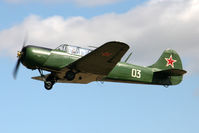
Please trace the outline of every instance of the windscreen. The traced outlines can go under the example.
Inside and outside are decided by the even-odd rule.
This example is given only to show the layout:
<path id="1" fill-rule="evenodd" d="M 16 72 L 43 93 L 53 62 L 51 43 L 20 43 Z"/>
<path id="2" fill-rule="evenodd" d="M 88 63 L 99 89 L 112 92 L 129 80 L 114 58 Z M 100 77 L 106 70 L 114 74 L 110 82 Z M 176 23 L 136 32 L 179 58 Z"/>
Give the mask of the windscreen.
<path id="1" fill-rule="evenodd" d="M 55 49 L 59 50 L 64 51 L 70 54 L 76 55 L 83 56 L 91 52 L 91 50 L 89 49 L 79 47 L 65 44 L 61 45 L 57 48 Z"/>

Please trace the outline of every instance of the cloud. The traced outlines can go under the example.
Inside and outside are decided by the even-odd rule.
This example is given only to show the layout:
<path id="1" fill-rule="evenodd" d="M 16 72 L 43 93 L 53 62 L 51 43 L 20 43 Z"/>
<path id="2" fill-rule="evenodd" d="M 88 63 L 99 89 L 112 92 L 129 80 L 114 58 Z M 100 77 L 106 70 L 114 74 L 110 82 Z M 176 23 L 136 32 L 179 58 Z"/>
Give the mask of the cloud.
<path id="1" fill-rule="evenodd" d="M 87 19 L 83 17 L 78 17 L 64 18 L 60 16 L 55 16 L 47 18 L 42 18 L 36 15 L 29 16 L 22 23 L 0 32 L 0 51 L 7 51 L 13 54 L 16 54 L 16 50 L 19 49 L 22 44 L 25 32 L 29 32 L 29 39 L 28 44 L 39 45 L 54 48 L 62 43 L 66 43 L 83 46 L 87 46 L 92 45 L 99 46 L 105 42 L 115 40 L 122 41 L 130 45 L 134 53 L 131 59 L 131 63 L 149 65 L 157 60 L 164 49 L 169 48 L 175 49 L 181 56 L 188 71 L 193 70 L 195 72 L 199 72 L 198 68 L 199 62 L 199 56 L 198 52 L 199 46 L 198 44 L 199 40 L 199 29 L 198 25 L 199 21 L 199 1 L 195 0 L 151 0 L 151 1 L 132 9 L 125 13 L 121 14 L 112 13 L 94 17 L 90 19 Z"/>
<path id="2" fill-rule="evenodd" d="M 3 0 L 9 3 L 39 3 L 37 2 L 42 3 L 74 3 L 78 5 L 85 6 L 96 6 L 110 4 L 115 3 L 119 1 L 122 1 L 120 0 Z"/>

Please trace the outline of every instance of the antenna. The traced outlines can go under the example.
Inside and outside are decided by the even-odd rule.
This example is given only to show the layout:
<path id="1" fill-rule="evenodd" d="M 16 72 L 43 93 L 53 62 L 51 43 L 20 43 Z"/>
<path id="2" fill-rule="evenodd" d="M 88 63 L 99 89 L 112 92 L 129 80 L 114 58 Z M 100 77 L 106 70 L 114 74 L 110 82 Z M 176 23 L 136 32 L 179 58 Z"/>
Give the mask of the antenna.
<path id="1" fill-rule="evenodd" d="M 126 63 L 131 56 L 133 52 L 132 51 L 126 59 L 125 61 Z"/>

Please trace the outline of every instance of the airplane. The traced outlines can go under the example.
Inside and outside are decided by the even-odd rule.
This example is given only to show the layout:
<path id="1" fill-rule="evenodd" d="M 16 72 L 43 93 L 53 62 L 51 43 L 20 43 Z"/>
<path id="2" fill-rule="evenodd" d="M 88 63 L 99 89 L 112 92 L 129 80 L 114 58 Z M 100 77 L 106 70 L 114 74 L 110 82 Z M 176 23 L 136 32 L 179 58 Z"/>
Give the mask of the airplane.
<path id="1" fill-rule="evenodd" d="M 128 56 L 126 60 L 122 62 L 120 60 L 128 50 L 129 46 L 122 42 L 116 41 L 112 41 L 106 43 L 99 47 L 93 50 L 70 45 L 66 44 L 61 45 L 55 49 L 48 48 L 29 45 L 25 46 L 25 43 L 20 51 L 18 51 L 17 55 L 18 59 L 13 74 L 14 78 L 16 79 L 17 74 L 19 67 L 21 63 L 26 67 L 33 70 L 38 70 L 41 76 L 32 77 L 32 79 L 44 81 L 44 88 L 50 91 L 55 83 L 74 83 L 87 84 L 94 81 L 99 81 L 129 83 L 141 84 L 160 85 L 167 87 L 171 85 L 176 85 L 181 82 L 186 71 L 183 69 L 181 60 L 177 52 L 171 49 L 166 49 L 156 63 L 147 67 L 135 65 L 128 63 L 127 62 L 132 53 Z M 44 71 L 51 72 L 48 74 L 44 75 Z"/>

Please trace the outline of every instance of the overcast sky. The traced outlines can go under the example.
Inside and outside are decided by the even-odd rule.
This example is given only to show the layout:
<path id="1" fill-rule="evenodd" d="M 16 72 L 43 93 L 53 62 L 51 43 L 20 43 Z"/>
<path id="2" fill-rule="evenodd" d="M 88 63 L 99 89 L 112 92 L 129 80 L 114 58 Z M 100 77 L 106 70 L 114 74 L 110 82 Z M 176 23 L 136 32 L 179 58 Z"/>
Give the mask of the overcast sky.
<path id="1" fill-rule="evenodd" d="M 0 45 L 1 73 L 4 75 L 0 78 L 3 84 L 0 101 L 3 109 L 0 115 L 3 119 L 0 118 L 0 123 L 5 125 L 0 131 L 8 133 L 15 131 L 22 133 L 33 131 L 50 132 L 56 131 L 67 132 L 99 133 L 104 132 L 129 132 L 143 133 L 147 132 L 156 133 L 185 133 L 189 132 L 194 133 L 198 133 L 199 129 L 197 125 L 199 118 L 198 112 L 199 110 L 199 97 L 198 75 L 199 71 L 198 67 L 199 63 L 198 45 L 199 39 L 199 1 L 197 0 L 90 0 L 2 0 L 0 3 Z M 177 51 L 181 56 L 184 67 L 188 72 L 185 76 L 183 83 L 168 90 L 158 86 L 148 86 L 128 84 L 118 84 L 108 83 L 104 85 L 93 83 L 84 86 L 78 85 L 59 84 L 49 93 L 43 89 L 43 84 L 37 81 L 32 80 L 29 78 L 38 74 L 38 72 L 33 72 L 21 66 L 18 80 L 14 81 L 11 74 L 16 60 L 16 52 L 21 49 L 23 41 L 27 35 L 27 44 L 55 48 L 61 44 L 66 43 L 83 47 L 94 46 L 99 46 L 109 41 L 121 41 L 130 45 L 129 53 L 133 51 L 133 54 L 129 62 L 134 64 L 145 65 L 150 65 L 156 61 L 165 49 L 171 48 Z M 27 126 L 23 131 L 23 125 Z M 50 113 L 44 114 L 50 110 L 51 109 Z M 49 122 L 51 127 L 47 126 Z"/>

